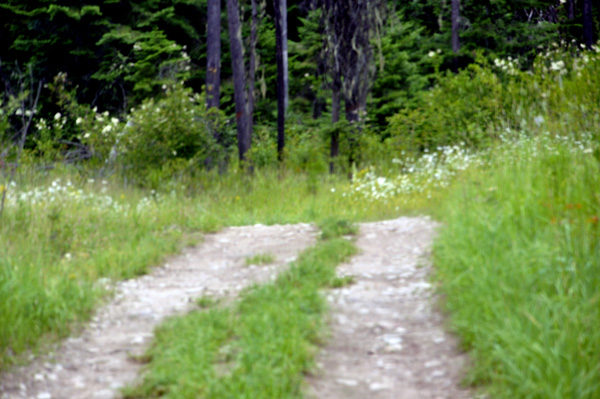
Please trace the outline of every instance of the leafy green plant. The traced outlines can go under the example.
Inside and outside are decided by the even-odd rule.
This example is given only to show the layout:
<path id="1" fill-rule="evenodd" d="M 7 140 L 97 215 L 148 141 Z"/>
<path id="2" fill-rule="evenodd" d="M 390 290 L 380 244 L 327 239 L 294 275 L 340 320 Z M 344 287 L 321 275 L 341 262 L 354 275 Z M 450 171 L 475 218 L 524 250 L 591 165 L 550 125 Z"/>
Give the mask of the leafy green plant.
<path id="1" fill-rule="evenodd" d="M 254 265 L 263 265 L 273 263 L 276 259 L 274 255 L 269 253 L 262 253 L 264 254 L 259 254 L 249 257 L 245 258 L 245 263 L 247 266 Z"/>
<path id="2" fill-rule="evenodd" d="M 271 137 L 271 133 L 274 131 L 272 127 L 264 126 L 255 126 L 252 141 L 252 145 L 247 154 L 247 158 L 250 164 L 257 168 L 268 168 L 277 166 L 278 161 L 277 158 L 277 152 L 276 141 Z"/>
<path id="3" fill-rule="evenodd" d="M 219 301 L 211 296 L 202 296 L 196 300 L 196 303 L 200 308 L 205 309 L 211 308 L 215 306 Z"/>
<path id="4" fill-rule="evenodd" d="M 358 231 L 358 227 L 354 224 L 348 220 L 335 218 L 328 218 L 319 223 L 321 231 L 321 239 L 326 240 L 347 235 L 355 235 Z"/>
<path id="5" fill-rule="evenodd" d="M 342 277 L 336 277 L 332 279 L 329 285 L 329 287 L 334 288 L 342 288 L 346 286 L 351 285 L 355 283 L 355 277 L 353 276 L 346 276 Z"/>
<path id="6" fill-rule="evenodd" d="M 222 146 L 218 146 L 218 140 L 227 141 L 223 136 L 227 131 L 223 128 L 224 120 L 221 114 L 216 110 L 206 111 L 203 96 L 193 95 L 191 91 L 178 84 L 174 84 L 166 88 L 164 98 L 158 100 L 148 99 L 130 114 L 130 119 L 119 140 L 123 143 L 122 163 L 128 175 L 133 178 L 139 175 L 143 178 L 149 171 L 158 169 L 163 165 L 167 165 L 167 176 L 179 165 L 185 168 L 200 168 L 208 164 L 217 164 L 225 155 Z"/>
<path id="7" fill-rule="evenodd" d="M 495 125 L 501 119 L 504 108 L 502 100 L 503 87 L 497 76 L 485 65 L 473 64 L 456 75 L 449 75 L 439 80 L 438 85 L 430 91 L 423 93 L 416 108 L 408 108 L 390 118 L 390 138 L 387 142 L 399 151 L 412 152 L 460 143 L 473 147 L 489 145 L 495 137 L 493 133 Z"/>

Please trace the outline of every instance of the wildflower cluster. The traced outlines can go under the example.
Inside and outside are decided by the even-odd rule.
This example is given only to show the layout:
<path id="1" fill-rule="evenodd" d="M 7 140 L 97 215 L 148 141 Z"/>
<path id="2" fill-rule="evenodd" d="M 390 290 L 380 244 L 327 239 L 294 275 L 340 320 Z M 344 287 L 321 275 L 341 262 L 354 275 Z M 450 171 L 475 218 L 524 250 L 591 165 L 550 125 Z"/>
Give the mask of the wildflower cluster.
<path id="1" fill-rule="evenodd" d="M 403 159 L 394 159 L 393 162 L 401 166 L 401 173 L 392 177 L 385 177 L 378 175 L 373 167 L 367 168 L 356 173 L 351 184 L 342 193 L 342 197 L 351 197 L 372 202 L 389 200 L 393 198 L 415 194 L 427 195 L 428 199 L 434 191 L 447 187 L 459 173 L 473 167 L 486 167 L 489 163 L 491 149 L 476 152 L 469 150 L 464 144 L 451 146 L 439 147 L 433 152 L 426 152 L 418 157 L 407 157 Z M 520 157 L 537 158 L 542 153 L 558 153 L 565 148 L 574 153 L 581 153 L 586 154 L 593 153 L 598 147 L 591 134 L 585 134 L 579 138 L 551 135 L 547 132 L 536 136 L 524 133 L 515 134 L 508 129 L 500 138 L 501 142 L 495 156 L 505 158 L 505 162 L 511 162 L 517 151 Z"/>
<path id="2" fill-rule="evenodd" d="M 506 59 L 495 59 L 494 64 L 498 69 L 510 75 L 517 75 L 519 70 L 519 64 L 518 59 L 514 59 L 510 56 Z"/>
<path id="3" fill-rule="evenodd" d="M 99 112 L 96 106 L 85 114 L 76 118 L 75 124 L 79 129 L 78 139 L 85 145 L 89 147 L 93 154 L 101 159 L 106 160 L 112 150 L 118 152 L 122 151 L 121 138 L 123 134 L 124 126 L 118 118 L 110 115 L 108 111 Z"/>
<path id="4" fill-rule="evenodd" d="M 97 182 L 91 178 L 83 187 L 77 187 L 69 180 L 63 182 L 59 177 L 44 187 L 36 187 L 28 190 L 22 189 L 13 181 L 6 191 L 6 207 L 28 206 L 38 209 L 44 209 L 49 206 L 56 205 L 64 207 L 85 206 L 87 210 L 104 215 L 109 214 L 116 216 L 126 216 L 132 213 L 147 215 L 152 213 L 163 201 L 164 197 L 153 191 L 150 197 L 143 198 L 137 203 L 132 204 L 124 201 L 124 197 L 116 199 L 107 193 L 108 182 L 104 180 Z M 100 185 L 100 190 L 94 189 Z"/>
<path id="5" fill-rule="evenodd" d="M 389 178 L 378 176 L 374 168 L 367 168 L 357 173 L 347 191 L 341 195 L 346 196 L 358 196 L 370 201 L 385 200 L 402 195 L 419 194 L 425 193 L 429 196 L 432 190 L 447 187 L 455 175 L 475 164 L 479 165 L 483 164 L 485 158 L 482 153 L 474 153 L 462 145 L 439 147 L 433 152 L 427 152 L 419 157 L 407 157 L 403 159 L 394 159 L 393 162 L 401 166 L 402 171 L 399 175 Z"/>
<path id="6" fill-rule="evenodd" d="M 578 45 L 574 40 L 569 43 L 562 41 L 554 44 L 549 48 L 545 49 L 541 46 L 538 48 L 540 52 L 534 66 L 534 72 L 540 72 L 541 77 L 563 76 L 573 72 L 580 76 L 580 72 L 590 63 L 598 60 L 600 53 L 600 44 L 594 45 L 589 52 L 586 46 L 582 44 Z"/>

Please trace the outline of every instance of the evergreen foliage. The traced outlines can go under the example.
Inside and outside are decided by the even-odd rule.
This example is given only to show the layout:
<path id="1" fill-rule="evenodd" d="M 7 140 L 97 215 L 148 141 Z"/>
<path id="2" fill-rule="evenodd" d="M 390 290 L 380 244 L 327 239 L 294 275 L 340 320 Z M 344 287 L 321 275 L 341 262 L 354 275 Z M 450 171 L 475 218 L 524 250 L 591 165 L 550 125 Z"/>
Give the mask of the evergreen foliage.
<path id="1" fill-rule="evenodd" d="M 475 73 L 476 80 L 470 81 L 477 66 L 502 60 L 518 70 L 526 70 L 532 67 L 537 54 L 560 43 L 584 43 L 584 10 L 582 1 L 541 0 L 461 2 L 459 32 L 461 47 L 457 57 L 451 49 L 450 1 L 372 2 L 360 18 L 338 26 L 341 30 L 338 39 L 330 37 L 335 32 L 323 25 L 326 10 L 307 0 L 289 0 L 288 5 L 290 106 L 286 114 L 297 126 L 287 126 L 286 136 L 308 131 L 306 140 L 291 137 L 292 142 L 319 141 L 310 145 L 318 149 L 335 138 L 335 154 L 358 163 L 368 149 L 356 147 L 357 143 L 375 144 L 392 137 L 403 142 L 401 147 L 419 151 L 432 144 L 462 141 L 481 146 L 490 140 L 478 123 L 496 118 L 495 104 L 479 103 L 477 95 L 494 95 L 493 81 L 481 81 L 483 75 Z M 207 0 L 26 0 L 6 0 L 0 6 L 0 73 L 3 116 L 0 140 L 8 144 L 14 142 L 21 118 L 16 113 L 21 86 L 34 88 L 40 82 L 44 85 L 33 121 L 37 125 L 52 121 L 57 113 L 65 119 L 61 129 L 36 129 L 24 145 L 41 155 L 53 153 L 64 157 L 77 151 L 105 160 L 113 145 L 93 145 L 82 137 L 95 131 L 94 126 L 74 123 L 80 118 L 95 114 L 94 107 L 122 121 L 130 120 L 131 109 L 164 95 L 164 88 L 180 82 L 201 96 L 205 82 Z M 262 147 L 250 155 L 270 161 L 277 115 L 276 98 L 276 47 L 273 3 L 269 1 L 258 2 L 260 19 L 256 52 L 255 99 L 251 128 L 261 133 L 254 142 Z M 215 144 L 221 154 L 228 154 L 230 143 L 228 136 L 235 118 L 231 57 L 225 10 L 221 8 L 221 84 L 219 105 L 227 121 L 218 124 L 224 131 L 213 130 Z M 242 0 L 238 2 L 244 48 L 249 48 L 251 5 L 250 0 Z M 353 110 L 367 106 L 362 133 L 353 138 L 345 119 L 354 119 Z M 456 135 L 442 138 L 437 132 L 447 131 L 439 125 L 455 112 Z M 330 121 L 339 115 L 339 100 L 332 101 L 332 89 L 339 90 L 338 98 L 349 112 L 339 125 L 331 126 Z M 597 37 L 600 10 L 594 6 L 591 11 L 594 41 Z M 459 81 L 445 79 L 445 73 L 460 66 Z M 471 106 L 459 100 L 461 89 L 473 94 Z M 331 65 L 333 50 L 349 55 L 347 59 L 339 58 Z M 429 95 L 437 108 L 435 117 L 427 106 Z M 466 107 L 449 111 L 445 107 L 454 107 L 453 98 Z M 250 52 L 244 51 L 243 65 L 248 65 Z M 337 43 L 328 53 L 326 43 Z M 356 36 L 358 26 L 367 34 Z M 440 93 L 452 93 L 444 101 Z M 70 156 L 70 160 L 90 158 Z"/>

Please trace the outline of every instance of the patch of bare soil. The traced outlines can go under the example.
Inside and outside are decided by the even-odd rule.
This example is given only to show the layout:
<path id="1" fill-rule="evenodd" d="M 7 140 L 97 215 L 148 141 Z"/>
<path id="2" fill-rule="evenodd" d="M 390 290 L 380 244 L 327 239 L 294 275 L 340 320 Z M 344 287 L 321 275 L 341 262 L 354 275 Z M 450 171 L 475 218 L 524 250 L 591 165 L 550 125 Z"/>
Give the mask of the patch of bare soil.
<path id="1" fill-rule="evenodd" d="M 357 242 L 360 253 L 348 263 L 338 267 L 338 274 L 355 276 L 355 284 L 331 292 L 328 298 L 332 306 L 330 340 L 318 357 L 319 370 L 308 379 L 309 398 L 328 399 L 463 399 L 472 397 L 470 392 L 459 387 L 466 356 L 458 351 L 455 339 L 444 330 L 444 319 L 435 306 L 436 296 L 428 279 L 431 268 L 428 258 L 431 243 L 435 234 L 436 224 L 423 218 L 401 218 L 390 221 L 362 224 Z"/>
<path id="2" fill-rule="evenodd" d="M 315 242 L 316 228 L 306 224 L 280 226 L 252 226 L 228 228 L 217 234 L 206 236 L 205 242 L 196 247 L 187 249 L 180 255 L 143 277 L 118 283 L 115 288 L 115 296 L 107 305 L 98 310 L 89 326 L 79 336 L 66 339 L 52 354 L 36 359 L 30 364 L 0 376 L 0 399 L 108 399 L 119 397 L 119 388 L 134 381 L 140 370 L 140 363 L 135 361 L 135 357 L 143 354 L 151 339 L 154 328 L 167 317 L 187 312 L 195 308 L 194 300 L 207 294 L 215 298 L 232 299 L 239 291 L 253 283 L 265 282 L 271 279 L 308 246 Z M 275 258 L 274 264 L 259 266 L 245 266 L 245 258 L 270 252 Z"/>

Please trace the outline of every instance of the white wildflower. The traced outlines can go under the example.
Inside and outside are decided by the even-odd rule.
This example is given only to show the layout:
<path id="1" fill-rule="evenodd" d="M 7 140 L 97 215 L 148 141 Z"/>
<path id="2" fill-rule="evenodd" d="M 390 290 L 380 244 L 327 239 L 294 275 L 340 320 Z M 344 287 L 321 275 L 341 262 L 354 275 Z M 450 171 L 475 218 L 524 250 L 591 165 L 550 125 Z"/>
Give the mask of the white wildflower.
<path id="1" fill-rule="evenodd" d="M 535 125 L 540 126 L 543 122 L 544 124 L 544 117 L 541 115 L 539 115 L 534 118 Z"/>
<path id="2" fill-rule="evenodd" d="M 565 65 L 565 63 L 561 60 L 554 62 L 551 63 L 550 69 L 554 71 L 560 71 L 564 69 Z"/>

